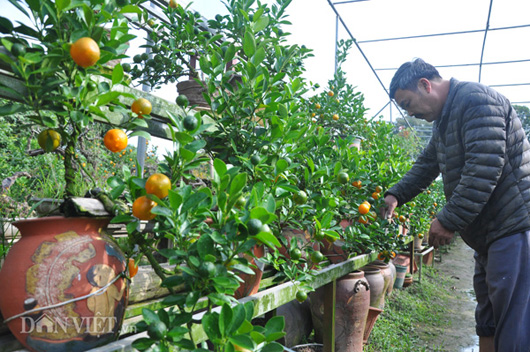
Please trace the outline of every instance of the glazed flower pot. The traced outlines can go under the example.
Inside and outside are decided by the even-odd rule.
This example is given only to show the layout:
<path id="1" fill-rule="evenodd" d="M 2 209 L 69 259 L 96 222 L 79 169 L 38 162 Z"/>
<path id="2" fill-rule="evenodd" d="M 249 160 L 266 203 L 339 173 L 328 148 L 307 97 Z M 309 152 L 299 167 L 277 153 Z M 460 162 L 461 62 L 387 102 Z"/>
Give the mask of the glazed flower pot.
<path id="1" fill-rule="evenodd" d="M 407 270 L 407 267 L 402 265 L 396 264 L 395 263 L 396 271 L 396 280 L 394 284 L 394 288 L 401 289 L 403 286 L 403 284 Z"/>
<path id="2" fill-rule="evenodd" d="M 101 231 L 109 222 L 110 218 L 67 218 L 58 216 L 18 221 L 13 224 L 20 230 L 21 238 L 10 250 L 0 273 L 2 292 L 0 296 L 0 309 L 7 325 L 15 337 L 27 348 L 32 351 L 82 351 L 106 344 L 117 338 L 123 319 L 128 297 L 127 283 L 124 276 L 126 270 L 125 257 L 115 242 Z"/>

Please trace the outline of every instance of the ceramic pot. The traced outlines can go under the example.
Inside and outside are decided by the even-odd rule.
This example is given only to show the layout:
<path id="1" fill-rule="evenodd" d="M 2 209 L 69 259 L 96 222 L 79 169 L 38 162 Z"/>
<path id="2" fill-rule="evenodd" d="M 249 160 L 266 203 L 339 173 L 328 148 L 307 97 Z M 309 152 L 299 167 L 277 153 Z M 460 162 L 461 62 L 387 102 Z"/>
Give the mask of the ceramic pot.
<path id="1" fill-rule="evenodd" d="M 366 344 L 377 319 L 382 311 L 384 310 L 373 307 L 369 307 L 369 312 L 368 312 L 366 324 L 363 336 L 363 343 Z"/>
<path id="2" fill-rule="evenodd" d="M 263 257 L 265 253 L 265 249 L 263 245 L 255 245 L 252 250 L 254 257 L 247 254 L 243 255 L 251 264 L 255 266 L 252 270 L 254 271 L 254 275 L 240 272 L 238 275 L 243 281 L 238 288 L 234 294 L 234 297 L 237 299 L 252 295 L 258 292 L 263 274 L 264 264 L 254 259 Z"/>
<path id="3" fill-rule="evenodd" d="M 291 228 L 282 228 L 281 236 L 286 240 L 284 241 L 287 245 L 282 244 L 278 251 L 287 258 L 290 258 L 289 254 L 289 250 L 293 248 L 293 245 L 297 248 L 302 248 L 312 241 L 311 235 L 308 230 L 303 230 Z M 316 251 L 320 251 L 320 246 L 318 242 L 314 241 L 310 246 Z M 302 251 L 302 257 L 305 258 L 305 253 L 306 252 Z M 294 238 L 296 243 L 296 244 L 292 244 Z"/>
<path id="4" fill-rule="evenodd" d="M 78 217 L 68 218 L 58 216 L 17 221 L 13 224 L 20 230 L 21 238 L 10 250 L 0 273 L 0 282 L 4 283 L 0 297 L 0 309 L 7 324 L 14 336 L 30 351 L 82 351 L 106 344 L 117 338 L 123 319 L 128 297 L 127 282 L 122 275 L 126 270 L 125 257 L 115 242 L 101 231 L 108 223 L 111 218 L 88 218 Z"/>
<path id="5" fill-rule="evenodd" d="M 392 269 L 390 264 L 386 263 L 385 262 L 380 260 L 377 260 L 369 264 L 369 266 L 372 266 L 380 269 L 382 274 L 384 278 L 385 284 L 384 292 L 385 294 L 389 294 L 392 290 L 392 288 L 394 281 L 395 276 L 394 271 L 395 273 L 395 268 Z"/>
<path id="6" fill-rule="evenodd" d="M 385 304 L 386 287 L 385 285 L 389 284 L 389 280 L 385 281 L 385 278 L 382 273 L 380 268 L 373 266 L 366 266 L 361 268 L 362 271 L 364 271 L 364 275 L 370 286 L 370 306 L 378 308 L 383 309 Z"/>
<path id="7" fill-rule="evenodd" d="M 414 239 L 413 243 L 415 251 L 421 251 L 423 248 L 422 243 L 423 239 L 421 239 L 417 236 L 415 236 Z"/>
<path id="8" fill-rule="evenodd" d="M 284 327 L 285 336 L 281 338 L 278 342 L 287 347 L 298 345 L 303 341 L 307 341 L 307 337 L 311 334 L 313 328 L 311 319 L 310 300 L 308 299 L 301 303 L 296 300 L 293 300 L 288 303 L 281 306 L 276 309 L 276 316 L 283 316 L 285 321 L 285 329 Z"/>
<path id="9" fill-rule="evenodd" d="M 395 264 L 397 276 L 396 275 L 396 280 L 394 284 L 394 288 L 401 289 L 403 286 L 404 279 L 408 268 L 407 266 L 399 265 L 400 264 Z"/>
<path id="10" fill-rule="evenodd" d="M 188 80 L 182 81 L 177 83 L 177 90 L 180 95 L 185 95 L 188 99 L 190 106 L 195 105 L 200 108 L 209 109 L 209 106 L 204 98 L 203 93 L 207 89 L 195 80 Z"/>
<path id="11" fill-rule="evenodd" d="M 321 251 L 325 257 L 327 257 L 329 261 L 333 264 L 339 263 L 344 261 L 348 259 L 349 254 L 342 249 L 343 245 L 344 245 L 344 241 L 340 239 L 332 243 L 325 239 L 321 240 L 322 246 Z M 352 222 L 348 220 L 342 219 L 339 224 L 344 230 L 349 226 L 351 226 Z"/>
<path id="12" fill-rule="evenodd" d="M 406 274 L 406 275 L 403 282 L 403 287 L 407 287 L 411 285 L 413 283 L 413 279 L 412 275 L 408 274 Z"/>
<path id="13" fill-rule="evenodd" d="M 362 352 L 363 348 L 363 336 L 370 303 L 370 287 L 364 276 L 363 271 L 355 271 L 337 280 L 336 285 L 335 329 L 335 350 L 343 352 Z M 324 294 L 324 289 L 322 286 L 310 295 L 310 303 L 311 311 L 315 333 L 315 340 L 320 343 L 323 341 Z"/>
<path id="14" fill-rule="evenodd" d="M 390 295 L 393 290 L 394 285 L 397 277 L 397 273 L 396 268 L 392 261 L 389 261 L 388 263 L 390 270 L 392 274 L 392 281 L 387 291 L 387 294 Z"/>
<path id="15" fill-rule="evenodd" d="M 290 348 L 294 351 L 299 352 L 323 352 L 324 350 L 323 346 L 322 344 L 318 344 L 312 343 L 314 344 L 308 344 L 298 345 Z"/>

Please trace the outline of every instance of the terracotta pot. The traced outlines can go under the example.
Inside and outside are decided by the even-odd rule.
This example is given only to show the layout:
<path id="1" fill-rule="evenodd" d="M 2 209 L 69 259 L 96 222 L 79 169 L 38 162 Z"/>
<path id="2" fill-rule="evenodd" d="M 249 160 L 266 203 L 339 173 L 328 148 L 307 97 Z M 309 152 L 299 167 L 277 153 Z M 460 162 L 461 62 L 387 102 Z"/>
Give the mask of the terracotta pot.
<path id="1" fill-rule="evenodd" d="M 177 90 L 180 95 L 185 95 L 188 99 L 190 105 L 197 105 L 197 107 L 209 109 L 210 107 L 206 102 L 204 98 L 203 93 L 207 89 L 195 80 L 188 80 L 182 81 L 177 83 Z"/>
<path id="2" fill-rule="evenodd" d="M 0 273 L 0 282 L 4 283 L 0 297 L 0 308 L 9 328 L 15 337 L 28 349 L 34 351 L 82 351 L 109 343 L 117 337 L 124 315 L 128 296 L 127 281 L 120 275 L 126 271 L 125 257 L 115 242 L 100 230 L 108 224 L 110 218 L 67 218 L 59 216 L 18 221 L 13 224 L 20 230 L 21 238 L 10 250 Z"/>
<path id="3" fill-rule="evenodd" d="M 384 310 L 373 307 L 369 307 L 369 312 L 368 312 L 366 324 L 363 336 L 363 343 L 366 344 L 377 319 L 382 311 Z"/>
<path id="4" fill-rule="evenodd" d="M 307 337 L 309 336 L 313 329 L 311 318 L 310 301 L 308 298 L 307 300 L 301 303 L 295 300 L 281 306 L 276 309 L 276 316 L 284 316 L 285 324 L 284 332 L 287 334 L 278 341 L 281 344 L 288 347 L 300 344 L 303 341 L 307 341 Z"/>
<path id="5" fill-rule="evenodd" d="M 364 275 L 370 286 L 370 306 L 378 308 L 383 309 L 385 304 L 385 298 L 387 286 L 390 282 L 389 278 L 385 279 L 382 273 L 380 268 L 372 266 L 366 266 L 360 269 L 364 271 Z"/>
<path id="6" fill-rule="evenodd" d="M 384 278 L 385 283 L 384 294 L 388 294 L 392 291 L 392 287 L 394 282 L 395 274 L 394 276 L 395 269 L 391 268 L 390 264 L 386 263 L 385 262 L 380 260 L 377 260 L 369 264 L 369 266 L 372 266 L 380 269 L 382 274 Z"/>
<path id="7" fill-rule="evenodd" d="M 394 285 L 397 277 L 397 273 L 396 268 L 392 261 L 389 261 L 388 264 L 392 274 L 392 281 L 387 291 L 387 294 L 390 295 L 393 290 Z"/>
<path id="8" fill-rule="evenodd" d="M 363 336 L 369 308 L 370 297 L 369 286 L 362 271 L 355 271 L 337 280 L 336 285 L 335 329 L 336 333 L 335 338 L 335 350 L 343 352 L 362 352 L 363 348 Z M 320 288 L 310 295 L 310 303 L 314 329 L 315 329 L 315 340 L 321 343 L 323 339 L 324 294 L 324 288 Z"/>
<path id="9" fill-rule="evenodd" d="M 422 243 L 423 239 L 421 239 L 417 236 L 415 236 L 413 241 L 414 249 L 417 251 L 421 251 L 423 248 Z"/>
<path id="10" fill-rule="evenodd" d="M 241 283 L 239 287 L 234 294 L 234 297 L 237 299 L 252 295 L 258 292 L 263 274 L 263 264 L 259 262 L 253 257 L 249 255 L 245 255 L 246 259 L 252 264 L 256 266 L 252 270 L 254 271 L 254 275 L 243 273 L 238 273 L 239 277 L 243 279 L 244 282 Z M 252 251 L 255 257 L 259 258 L 263 257 L 265 253 L 265 249 L 263 245 L 257 245 L 253 247 Z"/>
<path id="11" fill-rule="evenodd" d="M 296 240 L 296 248 L 302 248 L 312 241 L 312 237 L 309 231 L 305 230 L 290 228 L 282 228 L 281 236 L 286 240 L 287 245 L 282 244 L 278 251 L 287 258 L 290 258 L 289 254 L 289 250 L 292 249 L 291 243 L 293 238 L 297 239 Z M 310 246 L 316 251 L 320 250 L 320 246 L 318 242 L 314 241 Z M 301 257 L 306 258 L 304 250 Z"/>
<path id="12" fill-rule="evenodd" d="M 342 249 L 343 245 L 344 245 L 344 241 L 340 239 L 332 243 L 323 238 L 321 252 L 327 257 L 332 264 L 340 263 L 348 259 L 349 255 L 347 252 Z M 346 219 L 342 219 L 339 224 L 344 230 L 349 226 L 351 226 L 352 222 Z"/>
<path id="13" fill-rule="evenodd" d="M 411 275 L 407 274 L 406 275 L 403 282 L 403 287 L 407 287 L 411 285 L 413 282 L 413 277 Z"/>

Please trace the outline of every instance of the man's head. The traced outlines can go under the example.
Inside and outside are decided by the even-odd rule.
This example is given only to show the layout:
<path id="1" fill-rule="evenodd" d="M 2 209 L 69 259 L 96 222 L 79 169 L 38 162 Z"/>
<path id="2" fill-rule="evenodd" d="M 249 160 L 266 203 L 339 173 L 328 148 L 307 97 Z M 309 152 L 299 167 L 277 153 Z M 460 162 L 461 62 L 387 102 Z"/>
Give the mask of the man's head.
<path id="1" fill-rule="evenodd" d="M 400 107 L 407 111 L 409 115 L 421 119 L 431 122 L 435 120 L 440 116 L 447 94 L 448 85 L 445 84 L 435 67 L 425 62 L 421 59 L 416 59 L 413 61 L 405 63 L 398 69 L 393 78 L 390 85 L 390 97 L 396 101 Z"/>

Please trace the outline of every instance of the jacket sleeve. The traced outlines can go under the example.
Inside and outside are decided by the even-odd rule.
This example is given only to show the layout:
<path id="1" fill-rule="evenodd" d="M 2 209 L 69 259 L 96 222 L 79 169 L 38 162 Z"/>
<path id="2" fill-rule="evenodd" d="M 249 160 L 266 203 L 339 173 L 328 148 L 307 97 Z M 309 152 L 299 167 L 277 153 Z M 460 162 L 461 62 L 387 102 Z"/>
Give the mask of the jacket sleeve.
<path id="1" fill-rule="evenodd" d="M 431 139 L 425 148 L 417 159 L 412 167 L 403 177 L 400 181 L 386 192 L 385 195 L 389 194 L 395 196 L 398 201 L 398 207 L 408 202 L 428 187 L 436 178 L 440 172 L 436 155 L 436 150 L 433 139 Z"/>
<path id="2" fill-rule="evenodd" d="M 467 100 L 468 104 L 463 110 L 460 131 L 465 154 L 463 167 L 461 171 L 459 181 L 443 209 L 437 214 L 437 218 L 444 227 L 453 231 L 460 231 L 466 228 L 480 213 L 490 198 L 502 174 L 505 161 L 506 143 L 506 103 L 500 98 L 482 91 L 470 93 Z"/>

